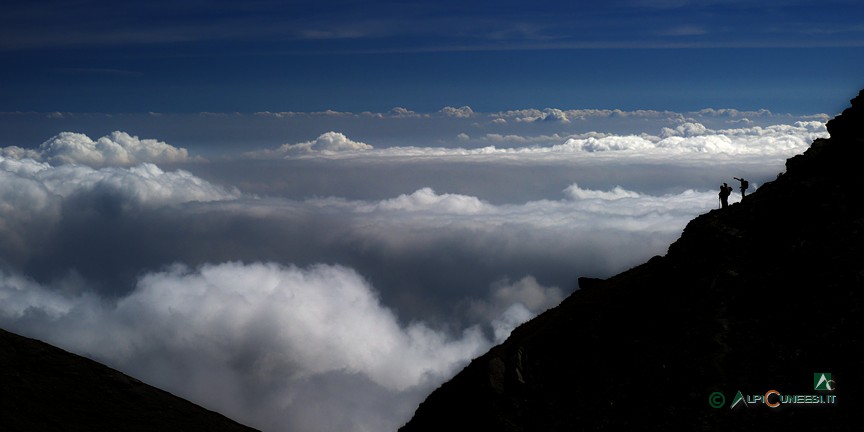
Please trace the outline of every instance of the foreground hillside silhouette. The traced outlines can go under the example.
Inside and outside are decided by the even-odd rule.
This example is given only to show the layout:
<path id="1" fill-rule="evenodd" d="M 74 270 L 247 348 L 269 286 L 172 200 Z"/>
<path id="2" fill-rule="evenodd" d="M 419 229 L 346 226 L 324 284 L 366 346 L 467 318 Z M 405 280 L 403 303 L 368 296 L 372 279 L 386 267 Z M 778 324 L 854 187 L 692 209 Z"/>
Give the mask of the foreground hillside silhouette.
<path id="1" fill-rule="evenodd" d="M 91 360 L 75 355 L 41 342 L 0 330 L 0 430 L 9 432 L 68 431 L 238 431 L 255 431 L 223 416 L 146 384 Z"/>
<path id="2" fill-rule="evenodd" d="M 504 431 L 555 431 L 792 430 L 825 431 L 860 430 L 864 415 L 861 392 L 864 387 L 864 325 L 861 304 L 864 281 L 864 180 L 860 166 L 864 161 L 864 90 L 842 114 L 828 123 L 830 139 L 817 139 L 805 153 L 787 160 L 787 171 L 738 203 L 700 216 L 691 221 L 667 254 L 606 280 L 580 278 L 580 289 L 556 307 L 517 328 L 507 341 L 471 362 L 462 372 L 431 394 L 401 431 L 485 430 Z M 831 390 L 819 389 L 813 378 L 820 373 L 832 374 Z M 734 404 L 738 392 L 749 397 L 768 395 L 769 404 L 752 399 Z M 780 403 L 780 397 L 803 396 L 797 403 Z"/>

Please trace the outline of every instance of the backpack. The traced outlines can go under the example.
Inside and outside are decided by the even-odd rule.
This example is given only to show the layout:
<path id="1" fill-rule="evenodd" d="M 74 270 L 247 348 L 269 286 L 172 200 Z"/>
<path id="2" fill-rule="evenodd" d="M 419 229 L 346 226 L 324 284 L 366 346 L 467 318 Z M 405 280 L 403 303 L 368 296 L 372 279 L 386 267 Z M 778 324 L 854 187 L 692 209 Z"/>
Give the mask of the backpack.
<path id="1" fill-rule="evenodd" d="M 749 188 L 749 182 L 745 180 L 742 180 L 741 183 L 741 188 L 745 190 Z"/>

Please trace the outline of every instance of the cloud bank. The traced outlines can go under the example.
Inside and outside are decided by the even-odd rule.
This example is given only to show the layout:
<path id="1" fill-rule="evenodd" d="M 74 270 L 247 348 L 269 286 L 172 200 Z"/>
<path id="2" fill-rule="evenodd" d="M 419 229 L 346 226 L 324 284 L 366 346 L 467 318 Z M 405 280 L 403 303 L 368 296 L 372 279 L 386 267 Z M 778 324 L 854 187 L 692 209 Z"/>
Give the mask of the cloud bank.
<path id="1" fill-rule="evenodd" d="M 303 138 L 273 141 L 297 143 L 271 147 L 240 143 L 221 156 L 202 163 L 172 145 L 119 133 L 94 141 L 81 134 L 61 134 L 34 148 L 0 148 L 0 325 L 94 357 L 147 381 L 262 429 L 334 431 L 393 430 L 408 419 L 420 400 L 472 357 L 506 338 L 518 324 L 557 304 L 575 288 L 578 276 L 606 277 L 663 253 L 691 218 L 718 206 L 716 188 L 734 175 L 746 175 L 754 187 L 781 172 L 783 160 L 825 134 L 824 123 L 804 119 L 786 124 L 767 124 L 773 113 L 717 110 L 686 114 L 597 110 L 534 110 L 489 114 L 453 107 L 426 116 L 401 107 L 380 115 L 329 112 L 255 115 L 256 122 L 277 122 L 281 132 L 303 123 Z M 429 131 L 424 145 L 378 139 L 400 129 Z M 594 121 L 637 121 L 651 128 L 615 129 L 594 128 Z M 232 122 L 243 115 L 219 116 L 218 122 Z"/>
<path id="2" fill-rule="evenodd" d="M 474 161 L 498 157 L 533 162 L 582 157 L 587 154 L 616 152 L 616 157 L 624 157 L 648 159 L 703 157 L 707 155 L 769 157 L 788 157 L 806 149 L 814 139 L 828 136 L 824 123 L 819 121 L 798 121 L 791 125 L 754 126 L 743 128 L 713 130 L 698 122 L 684 122 L 674 127 L 662 127 L 658 134 L 621 135 L 593 132 L 564 136 L 558 134 L 535 136 L 487 134 L 477 143 L 490 142 L 494 144 L 475 148 L 396 146 L 378 149 L 367 144 L 355 142 L 340 133 L 330 132 L 313 141 L 298 144 L 284 145 L 275 150 L 260 150 L 246 154 L 257 158 L 279 157 L 362 158 L 469 158 Z M 457 141 L 462 142 L 471 139 L 469 134 L 459 133 Z M 506 142 L 510 147 L 497 147 Z"/>
<path id="3" fill-rule="evenodd" d="M 53 165 L 75 164 L 93 167 L 118 166 L 129 166 L 145 163 L 163 163 L 186 162 L 191 160 L 187 150 L 183 148 L 178 148 L 163 142 L 152 139 L 140 139 L 125 132 L 115 131 L 94 141 L 86 135 L 79 133 L 63 132 L 42 143 L 37 149 L 31 150 L 13 146 L 0 149 L 0 156 L 17 159 L 28 158 L 49 163 Z"/>
<path id="4" fill-rule="evenodd" d="M 569 282 L 579 272 L 611 271 L 660 252 L 691 215 L 710 204 L 713 193 L 688 192 L 657 197 L 617 188 L 600 192 L 573 184 L 561 190 L 559 199 L 495 205 L 478 197 L 426 188 L 380 200 L 356 200 L 334 197 L 295 200 L 252 196 L 181 171 L 166 172 L 151 164 L 97 169 L 78 165 L 55 166 L 29 159 L 1 159 L 0 168 L 4 186 L 0 191 L 0 249 L 6 262 L 0 278 L 0 322 L 5 327 L 93 357 L 164 388 L 253 425 L 270 430 L 392 430 L 407 419 L 424 395 L 473 357 L 506 338 L 514 327 L 557 303 L 574 287 Z M 604 258 L 596 250 L 619 251 Z"/>
<path id="5" fill-rule="evenodd" d="M 302 418 L 294 399 L 310 398 L 332 410 L 331 416 L 342 417 L 345 413 L 329 392 L 346 390 L 342 388 L 321 389 L 315 394 L 297 394 L 297 388 L 314 378 L 331 375 L 352 376 L 367 383 L 368 392 L 393 401 L 408 394 L 416 404 L 419 388 L 424 390 L 453 373 L 454 369 L 490 346 L 477 329 L 467 329 L 459 338 L 452 338 L 419 322 L 401 326 L 391 311 L 381 305 L 372 287 L 355 272 L 344 267 L 319 265 L 303 269 L 268 263 L 245 264 L 233 262 L 192 269 L 176 265 L 162 271 L 142 276 L 135 291 L 112 304 L 89 294 L 67 294 L 43 287 L 17 275 L 0 274 L 0 314 L 4 327 L 24 328 L 46 340 L 88 354 L 150 380 L 160 386 L 242 419 L 256 413 L 255 425 L 273 430 L 291 430 L 298 425 L 291 419 Z"/>
<path id="6" fill-rule="evenodd" d="M 117 168 L 113 167 L 96 169 L 77 165 L 62 165 L 57 167 L 30 159 L 17 160 L 0 157 L 0 175 L 4 180 L 0 186 L 0 194 L 8 211 L 41 211 L 53 201 L 89 194 L 102 194 L 120 197 L 126 205 L 166 205 L 197 201 L 209 201 L 233 199 L 240 197 L 240 192 L 234 188 L 215 185 L 182 170 L 166 172 L 153 164 L 147 163 L 127 168 Z"/>
<path id="7" fill-rule="evenodd" d="M 351 140 L 341 133 L 331 131 L 323 134 L 314 140 L 295 144 L 285 144 L 274 150 L 262 150 L 245 153 L 245 156 L 255 158 L 280 157 L 286 157 L 304 155 L 330 155 L 343 152 L 360 152 L 374 149 L 371 145 Z"/>

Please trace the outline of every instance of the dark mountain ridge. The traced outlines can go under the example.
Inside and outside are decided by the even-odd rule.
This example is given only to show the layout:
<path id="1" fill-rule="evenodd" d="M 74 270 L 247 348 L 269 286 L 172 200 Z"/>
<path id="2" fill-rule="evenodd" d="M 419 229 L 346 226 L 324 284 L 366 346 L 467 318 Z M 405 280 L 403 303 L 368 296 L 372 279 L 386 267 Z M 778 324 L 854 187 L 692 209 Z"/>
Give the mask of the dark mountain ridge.
<path id="1" fill-rule="evenodd" d="M 860 166 L 864 152 L 864 89 L 848 109 L 827 124 L 831 139 L 817 139 L 805 153 L 786 160 L 786 172 L 726 209 L 713 210 L 692 220 L 666 254 L 606 280 L 580 278 L 580 288 L 556 307 L 517 328 L 506 341 L 475 360 L 451 380 L 432 393 L 400 431 L 483 430 L 510 431 L 697 430 L 861 430 L 864 412 L 859 390 L 864 389 L 861 294 L 864 283 L 864 186 Z M 832 390 L 818 389 L 813 378 L 824 372 L 832 375 Z M 739 392 L 745 399 L 735 404 Z"/>
<path id="2" fill-rule="evenodd" d="M 205 431 L 250 432 L 255 430 L 235 422 L 226 417 L 144 383 L 99 363 L 38 341 L 0 330 L 0 430 L 5 432 L 72 431 Z"/>

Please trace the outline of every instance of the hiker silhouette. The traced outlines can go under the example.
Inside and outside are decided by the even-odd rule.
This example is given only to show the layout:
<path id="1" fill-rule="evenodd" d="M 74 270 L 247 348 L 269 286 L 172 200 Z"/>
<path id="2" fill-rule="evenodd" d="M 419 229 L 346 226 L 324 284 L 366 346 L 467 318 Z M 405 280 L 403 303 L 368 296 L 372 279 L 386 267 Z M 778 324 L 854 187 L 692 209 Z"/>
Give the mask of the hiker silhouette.
<path id="1" fill-rule="evenodd" d="M 719 197 L 721 204 L 721 208 L 726 208 L 728 205 L 728 199 L 733 189 L 730 185 L 729 187 L 724 181 L 720 188 Z"/>
<path id="2" fill-rule="evenodd" d="M 733 179 L 738 180 L 740 183 L 740 189 L 742 197 L 742 198 L 746 195 L 746 191 L 749 187 L 749 182 L 743 178 L 733 177 Z"/>

